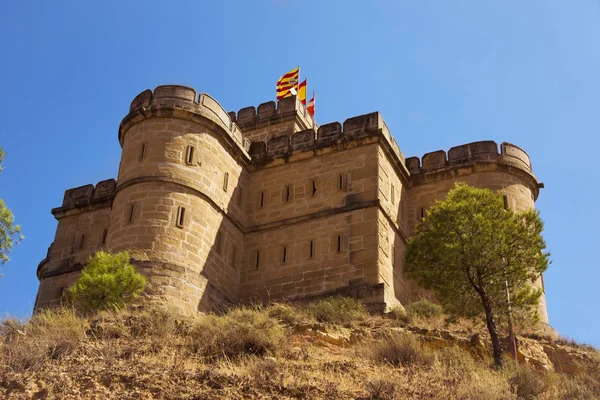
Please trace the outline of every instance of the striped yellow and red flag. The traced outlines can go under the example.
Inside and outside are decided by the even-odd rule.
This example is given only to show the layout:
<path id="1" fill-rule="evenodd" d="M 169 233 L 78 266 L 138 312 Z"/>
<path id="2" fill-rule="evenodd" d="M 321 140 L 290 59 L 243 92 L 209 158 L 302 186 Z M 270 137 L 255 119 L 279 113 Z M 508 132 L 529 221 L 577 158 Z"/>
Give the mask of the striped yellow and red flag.
<path id="1" fill-rule="evenodd" d="M 298 91 L 298 100 L 305 106 L 306 106 L 306 102 L 307 96 L 306 97 L 307 83 L 307 79 L 304 80 L 304 81 L 299 84 Z"/>
<path id="2" fill-rule="evenodd" d="M 316 93 L 313 89 L 313 96 L 312 98 L 308 103 L 306 107 L 307 112 L 312 116 L 314 116 L 315 110 L 315 103 Z"/>
<path id="3" fill-rule="evenodd" d="M 299 67 L 294 69 L 281 76 L 276 85 L 277 99 L 278 101 L 283 98 L 291 96 L 293 91 L 298 89 L 299 75 Z"/>

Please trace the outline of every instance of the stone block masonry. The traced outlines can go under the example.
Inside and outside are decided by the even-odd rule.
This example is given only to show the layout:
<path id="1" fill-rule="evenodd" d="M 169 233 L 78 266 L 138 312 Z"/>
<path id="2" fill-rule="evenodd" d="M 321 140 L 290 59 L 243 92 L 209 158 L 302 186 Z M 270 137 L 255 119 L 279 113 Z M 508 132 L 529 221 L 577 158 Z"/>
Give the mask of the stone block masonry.
<path id="1" fill-rule="evenodd" d="M 217 311 L 232 304 L 284 300 L 304 301 L 333 294 L 362 298 L 371 309 L 380 311 L 412 302 L 424 294 L 423 290 L 404 277 L 403 258 L 406 244 L 426 210 L 459 181 L 504 192 L 509 205 L 518 211 L 533 207 L 541 186 L 532 172 L 530 157 L 516 145 L 487 141 L 468 144 L 406 159 L 378 112 L 318 126 L 295 97 L 227 113 L 214 98 L 183 86 L 169 85 L 142 92 L 133 101 L 117 132 L 122 155 L 117 179 L 67 190 L 61 206 L 51 210 L 58 222 L 55 238 L 37 272 L 40 283 L 35 309 L 59 305 L 62 291 L 74 282 L 89 256 L 98 250 L 117 251 L 128 250 L 137 269 L 149 278 L 145 300 L 168 305 L 185 315 L 201 311 Z M 544 302 L 541 307 L 543 321 L 548 321 Z"/>

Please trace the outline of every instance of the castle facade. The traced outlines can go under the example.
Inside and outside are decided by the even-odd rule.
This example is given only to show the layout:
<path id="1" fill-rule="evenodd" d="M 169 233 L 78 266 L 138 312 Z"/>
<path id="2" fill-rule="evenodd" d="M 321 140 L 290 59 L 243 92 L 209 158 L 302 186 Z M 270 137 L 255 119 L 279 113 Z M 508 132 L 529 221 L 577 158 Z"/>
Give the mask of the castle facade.
<path id="1" fill-rule="evenodd" d="M 532 172 L 529 156 L 516 145 L 486 141 L 471 143 L 406 159 L 378 112 L 317 126 L 295 96 L 228 113 L 213 98 L 187 87 L 170 85 L 139 93 L 120 125 L 118 137 L 123 152 L 117 178 L 67 190 L 61 206 L 51 210 L 58 222 L 55 239 L 36 272 L 40 282 L 35 308 L 58 305 L 64 289 L 74 282 L 89 256 L 101 249 L 113 252 L 129 250 L 135 267 L 149 278 L 148 298 L 165 303 L 185 314 L 219 309 L 230 304 L 284 299 L 306 300 L 321 296 L 342 295 L 363 299 L 370 308 L 382 310 L 418 299 L 424 291 L 403 276 L 403 256 L 408 240 L 428 208 L 460 181 L 478 187 L 500 190 L 511 208 L 518 211 L 534 207 L 541 185 Z M 545 298 L 540 306 L 541 320 L 547 322 Z"/>

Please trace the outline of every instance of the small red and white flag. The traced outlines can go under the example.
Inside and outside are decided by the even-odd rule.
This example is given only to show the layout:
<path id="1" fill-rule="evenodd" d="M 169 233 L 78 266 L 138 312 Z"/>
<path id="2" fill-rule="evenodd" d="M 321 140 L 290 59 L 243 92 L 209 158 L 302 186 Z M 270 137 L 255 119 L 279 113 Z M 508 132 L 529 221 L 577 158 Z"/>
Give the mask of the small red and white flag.
<path id="1" fill-rule="evenodd" d="M 315 99 L 316 95 L 314 89 L 313 91 L 313 96 L 306 106 L 306 109 L 311 116 L 314 116 L 315 110 Z"/>

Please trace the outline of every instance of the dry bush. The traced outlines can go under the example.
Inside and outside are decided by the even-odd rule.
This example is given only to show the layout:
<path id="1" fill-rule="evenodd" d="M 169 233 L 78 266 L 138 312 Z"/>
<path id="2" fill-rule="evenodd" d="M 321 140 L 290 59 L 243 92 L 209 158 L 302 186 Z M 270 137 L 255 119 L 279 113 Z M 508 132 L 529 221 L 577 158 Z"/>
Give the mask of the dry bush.
<path id="1" fill-rule="evenodd" d="M 391 381 L 382 379 L 378 379 L 373 381 L 369 381 L 364 385 L 369 395 L 368 400 L 392 400 L 396 398 L 396 394 L 398 390 L 397 384 Z"/>
<path id="2" fill-rule="evenodd" d="M 414 317 L 418 317 L 426 319 L 432 319 L 441 316 L 443 312 L 443 310 L 441 306 L 437 304 L 433 303 L 425 299 L 421 299 L 406 306 L 406 311 L 408 315 Z"/>
<path id="3" fill-rule="evenodd" d="M 420 341 L 411 335 L 403 334 L 392 334 L 374 345 L 368 351 L 371 359 L 379 363 L 390 364 L 394 366 L 409 366 L 413 365 L 426 366 L 433 364 L 435 358 L 433 352 Z"/>
<path id="4" fill-rule="evenodd" d="M 452 375 L 458 377 L 463 377 L 475 371 L 480 368 L 485 368 L 484 366 L 477 363 L 473 357 L 467 350 L 455 345 L 450 347 L 445 348 L 438 350 L 435 354 L 438 362 L 444 366 L 447 375 Z"/>
<path id="5" fill-rule="evenodd" d="M 276 353 L 280 346 L 284 337 L 284 330 L 277 320 L 269 316 L 265 310 L 261 310 L 249 308 L 237 308 L 222 316 L 208 315 L 199 318 L 191 328 L 190 335 L 191 345 L 194 351 L 211 358 L 222 357 L 238 357 L 245 354 L 251 354 L 261 356 Z"/>
<path id="6" fill-rule="evenodd" d="M 405 308 L 401 307 L 394 307 L 385 315 L 389 318 L 397 321 L 404 325 L 410 324 L 412 321 L 411 315 L 407 312 Z"/>
<path id="7" fill-rule="evenodd" d="M 538 396 L 546 392 L 554 385 L 555 379 L 555 375 L 551 373 L 534 371 L 526 367 L 517 367 L 510 380 L 511 385 L 519 398 L 524 400 L 537 399 Z"/>
<path id="8" fill-rule="evenodd" d="M 307 313 L 320 322 L 350 326 L 354 323 L 364 321 L 367 316 L 366 310 L 362 302 L 352 298 L 335 296 L 326 298 L 321 300 L 309 303 L 307 307 Z"/>
<path id="9" fill-rule="evenodd" d="M 456 398 L 459 400 L 517 400 L 516 395 L 511 391 L 511 387 L 504 373 L 492 370 L 488 368 L 481 368 L 464 377 L 458 386 L 456 392 Z"/>
<path id="10" fill-rule="evenodd" d="M 310 323 L 314 322 L 314 319 L 309 315 L 301 310 L 297 308 L 292 305 L 280 303 L 274 303 L 267 308 L 267 312 L 270 317 L 274 318 L 287 325 L 296 325 Z"/>
<path id="11" fill-rule="evenodd" d="M 73 309 L 67 308 L 62 308 L 57 310 L 43 310 L 31 318 L 28 322 L 16 324 L 14 320 L 2 325 L 2 338 L 4 342 L 2 349 L 2 358 L 7 366 L 16 371 L 27 370 L 38 366 L 49 359 L 58 359 L 74 352 L 85 338 L 85 333 L 88 326 L 87 320 L 78 317 Z"/>

